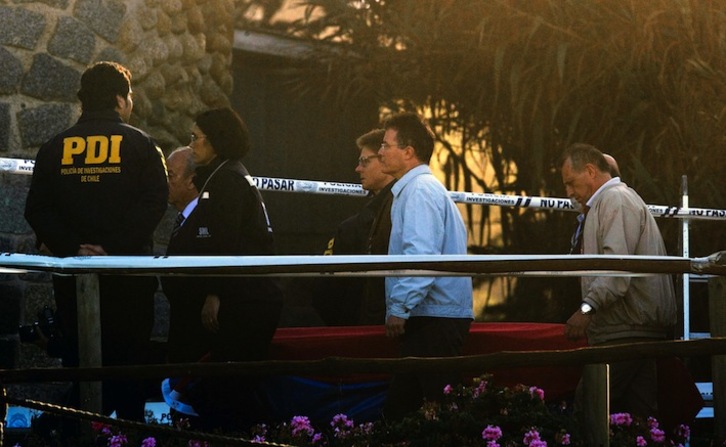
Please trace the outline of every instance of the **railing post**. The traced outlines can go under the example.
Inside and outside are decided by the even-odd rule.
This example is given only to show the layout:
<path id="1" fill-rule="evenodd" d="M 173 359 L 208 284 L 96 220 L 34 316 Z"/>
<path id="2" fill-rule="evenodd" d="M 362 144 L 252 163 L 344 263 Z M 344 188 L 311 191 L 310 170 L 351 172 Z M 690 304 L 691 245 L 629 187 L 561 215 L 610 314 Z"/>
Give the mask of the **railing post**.
<path id="1" fill-rule="evenodd" d="M 102 367 L 101 336 L 100 295 L 99 278 L 97 274 L 82 274 L 76 276 L 77 311 L 78 319 L 79 361 L 79 367 Z M 101 382 L 80 382 L 80 405 L 82 409 L 100 414 L 102 408 L 102 391 Z"/>
<path id="2" fill-rule="evenodd" d="M 586 422 L 585 427 L 587 445 L 595 447 L 609 447 L 609 364 L 588 364 L 583 366 L 583 380 L 584 406 L 583 410 Z"/>
<path id="3" fill-rule="evenodd" d="M 711 357 L 712 367 L 712 378 L 715 432 L 721 439 L 726 438 L 726 382 L 726 355 L 715 355 Z M 726 297 L 726 277 L 721 276 L 709 279 L 709 320 L 711 337 L 726 337 Z"/>

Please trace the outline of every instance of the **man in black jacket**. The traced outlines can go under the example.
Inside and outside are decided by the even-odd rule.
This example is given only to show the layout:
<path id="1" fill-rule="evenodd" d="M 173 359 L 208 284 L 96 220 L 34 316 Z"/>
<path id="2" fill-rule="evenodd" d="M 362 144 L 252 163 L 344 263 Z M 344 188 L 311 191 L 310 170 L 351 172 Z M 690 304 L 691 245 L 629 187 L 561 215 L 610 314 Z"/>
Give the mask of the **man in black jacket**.
<path id="1" fill-rule="evenodd" d="M 32 182 L 26 203 L 25 216 L 36 234 L 38 246 L 48 250 L 54 256 L 148 255 L 152 253 L 152 233 L 166 210 L 168 190 L 163 154 L 149 135 L 127 124 L 133 108 L 132 92 L 130 86 L 131 73 L 124 67 L 114 62 L 98 62 L 83 72 L 79 94 L 83 113 L 75 125 L 53 137 L 41 147 L 37 155 Z M 153 323 L 153 298 L 158 286 L 156 278 L 102 275 L 100 281 L 103 365 L 138 364 L 144 360 Z M 67 344 L 63 359 L 64 366 L 77 366 L 78 360 L 75 277 L 53 275 L 55 298 L 62 329 Z M 106 381 L 103 387 L 103 408 L 106 413 L 116 412 L 120 418 L 143 421 L 145 396 L 140 382 L 134 381 Z"/>
<path id="2" fill-rule="evenodd" d="M 391 225 L 390 212 L 392 200 L 391 188 L 395 178 L 382 172 L 378 154 L 385 130 L 375 129 L 357 138 L 356 142 L 359 152 L 358 164 L 354 170 L 359 174 L 362 187 L 369 192 L 370 199 L 359 212 L 340 223 L 334 236 L 329 240 L 324 255 L 375 254 L 387 254 Z M 382 325 L 385 321 L 385 294 L 383 277 L 371 277 L 369 278 L 326 278 L 318 281 L 313 300 L 313 305 L 327 325 Z"/>

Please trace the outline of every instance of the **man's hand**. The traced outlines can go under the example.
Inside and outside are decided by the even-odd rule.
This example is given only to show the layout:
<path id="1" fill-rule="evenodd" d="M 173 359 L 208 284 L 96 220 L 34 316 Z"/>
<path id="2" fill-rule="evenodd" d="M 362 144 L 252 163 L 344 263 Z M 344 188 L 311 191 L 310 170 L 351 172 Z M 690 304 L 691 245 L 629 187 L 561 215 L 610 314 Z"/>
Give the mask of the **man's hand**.
<path id="1" fill-rule="evenodd" d="M 566 338 L 572 341 L 575 341 L 586 337 L 586 331 L 591 321 L 592 315 L 584 315 L 578 310 L 567 320 L 564 334 Z"/>
<path id="2" fill-rule="evenodd" d="M 220 301 L 218 295 L 207 295 L 207 296 L 201 312 L 201 322 L 204 327 L 211 332 L 216 333 L 219 329 L 218 316 L 220 305 Z"/>
<path id="3" fill-rule="evenodd" d="M 81 244 L 78 252 L 78 256 L 104 256 L 109 255 L 102 246 L 98 245 L 90 244 Z"/>
<path id="4" fill-rule="evenodd" d="M 406 320 L 402 318 L 393 316 L 389 316 L 387 320 L 385 325 L 386 331 L 386 336 L 390 338 L 395 338 L 400 336 L 404 334 L 405 330 L 405 326 Z"/>

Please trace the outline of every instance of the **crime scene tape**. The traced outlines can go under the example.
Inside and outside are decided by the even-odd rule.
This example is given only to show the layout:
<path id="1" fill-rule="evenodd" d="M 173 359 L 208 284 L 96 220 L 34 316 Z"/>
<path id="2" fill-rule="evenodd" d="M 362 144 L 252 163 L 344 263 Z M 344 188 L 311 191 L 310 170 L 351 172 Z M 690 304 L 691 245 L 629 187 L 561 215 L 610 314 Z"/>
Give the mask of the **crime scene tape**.
<path id="1" fill-rule="evenodd" d="M 514 207 L 571 211 L 576 212 L 569 198 L 555 198 L 484 193 L 460 192 L 453 191 L 449 193 L 455 203 Z M 252 177 L 258 189 L 270 191 L 341 195 L 364 197 L 367 193 L 360 184 L 266 177 Z M 650 213 L 656 217 L 719 220 L 726 220 L 726 210 L 719 209 L 687 208 L 659 205 L 648 205 Z M 35 164 L 34 160 L 22 159 L 0 158 L 0 172 L 31 175 Z"/>

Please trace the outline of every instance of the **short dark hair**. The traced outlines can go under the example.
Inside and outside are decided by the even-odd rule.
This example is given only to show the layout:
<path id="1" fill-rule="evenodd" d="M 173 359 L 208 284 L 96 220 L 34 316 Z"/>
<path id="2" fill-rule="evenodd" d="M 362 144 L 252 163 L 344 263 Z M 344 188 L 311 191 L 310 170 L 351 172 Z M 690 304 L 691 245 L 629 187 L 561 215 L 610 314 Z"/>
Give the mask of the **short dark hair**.
<path id="1" fill-rule="evenodd" d="M 377 152 L 381 145 L 383 141 L 385 130 L 383 129 L 374 129 L 362 135 L 356 139 L 356 144 L 359 150 L 364 150 L 362 149 L 367 148 Z"/>
<path id="2" fill-rule="evenodd" d="M 81 102 L 83 111 L 98 111 L 102 110 L 115 109 L 117 105 L 116 95 L 126 98 L 130 90 L 131 75 L 130 71 L 119 63 L 106 61 L 102 61 L 95 64 L 88 68 L 81 76 L 81 87 L 77 94 Z"/>
<path id="3" fill-rule="evenodd" d="M 210 110 L 203 112 L 196 117 L 195 123 L 204 133 L 216 154 L 223 160 L 230 159 L 240 159 L 246 155 L 250 149 L 249 134 L 247 126 L 242 119 L 235 111 L 228 107 L 224 107 Z"/>
<path id="4" fill-rule="evenodd" d="M 581 143 L 574 143 L 566 149 L 560 158 L 560 162 L 559 166 L 562 167 L 567 160 L 570 159 L 572 168 L 575 172 L 579 172 L 583 170 L 586 164 L 592 164 L 597 167 L 600 171 L 610 173 L 611 169 L 601 151 L 592 145 Z"/>
<path id="5" fill-rule="evenodd" d="M 417 159 L 428 164 L 433 153 L 435 136 L 429 126 L 419 115 L 409 112 L 394 114 L 386 120 L 383 127 L 387 130 L 392 129 L 397 130 L 397 143 L 401 146 L 413 146 Z"/>

